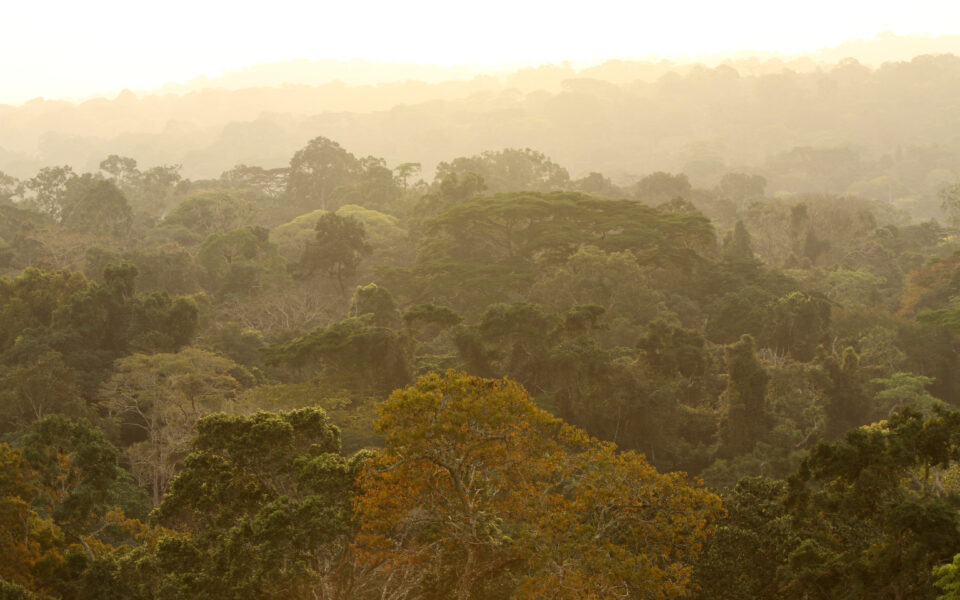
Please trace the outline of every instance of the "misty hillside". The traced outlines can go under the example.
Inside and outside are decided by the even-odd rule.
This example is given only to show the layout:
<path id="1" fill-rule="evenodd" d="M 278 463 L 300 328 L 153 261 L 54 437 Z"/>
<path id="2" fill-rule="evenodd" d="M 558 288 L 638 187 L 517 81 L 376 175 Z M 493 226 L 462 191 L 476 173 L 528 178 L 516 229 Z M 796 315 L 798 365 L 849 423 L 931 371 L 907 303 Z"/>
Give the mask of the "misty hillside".
<path id="1" fill-rule="evenodd" d="M 337 140 L 361 155 L 383 156 L 391 166 L 407 160 L 422 163 L 427 180 L 438 161 L 506 147 L 531 148 L 546 154 L 578 176 L 599 170 L 618 184 L 628 184 L 653 171 L 684 171 L 696 187 L 712 187 L 726 171 L 750 171 L 767 177 L 771 194 L 807 191 L 845 193 L 898 202 L 927 216 L 936 214 L 936 191 L 960 174 L 960 112 L 956 100 L 960 91 L 960 59 L 950 54 L 920 56 L 871 68 L 849 58 L 820 64 L 809 58 L 734 58 L 714 67 L 693 64 L 612 61 L 578 70 L 567 64 L 525 68 L 513 72 L 431 83 L 412 81 L 359 85 L 336 82 L 193 90 L 185 93 L 139 94 L 125 91 L 112 99 L 93 99 L 78 104 L 37 99 L 20 106 L 0 106 L 0 171 L 23 178 L 50 164 L 68 164 L 79 170 L 93 170 L 108 153 L 131 156 L 144 165 L 180 164 L 186 178 L 215 177 L 238 164 L 284 167 L 292 153 L 318 134 Z M 263 67 L 226 76 L 232 83 L 275 82 L 282 72 Z M 835 54 L 846 48 L 877 57 L 876 43 L 859 42 L 822 52 Z M 370 63 L 342 63 L 340 71 L 375 72 Z M 420 75 L 456 74 L 423 68 Z"/>

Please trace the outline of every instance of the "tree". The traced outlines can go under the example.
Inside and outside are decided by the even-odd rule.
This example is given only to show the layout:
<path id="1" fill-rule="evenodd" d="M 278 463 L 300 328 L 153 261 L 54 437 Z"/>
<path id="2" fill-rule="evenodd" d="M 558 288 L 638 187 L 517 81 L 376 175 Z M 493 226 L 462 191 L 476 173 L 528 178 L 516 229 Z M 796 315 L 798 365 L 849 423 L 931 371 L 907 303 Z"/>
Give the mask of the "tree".
<path id="1" fill-rule="evenodd" d="M 508 148 L 501 151 L 487 151 L 471 157 L 460 157 L 448 162 L 442 162 L 437 165 L 435 181 L 442 182 L 452 175 L 457 176 L 451 182 L 470 181 L 469 173 L 478 175 L 491 193 L 530 191 L 546 192 L 565 189 L 569 186 L 569 175 L 567 171 L 544 154 L 530 149 L 516 149 Z"/>
<path id="2" fill-rule="evenodd" d="M 289 168 L 283 168 L 265 169 L 261 167 L 241 164 L 221 174 L 220 179 L 232 187 L 251 188 L 270 198 L 276 198 L 286 190 Z"/>
<path id="3" fill-rule="evenodd" d="M 27 205 L 42 213 L 49 215 L 58 223 L 62 216 L 64 198 L 67 190 L 67 183 L 76 176 L 71 167 L 67 166 L 43 168 L 32 178 L 26 181 L 24 185 L 29 194 L 26 200 Z"/>
<path id="4" fill-rule="evenodd" d="M 206 191 L 193 194 L 178 204 L 164 219 L 162 223 L 164 227 L 181 227 L 199 236 L 204 237 L 215 232 L 225 232 L 236 226 L 241 207 L 238 202 L 229 193 L 218 191 Z"/>
<path id="5" fill-rule="evenodd" d="M 15 585 L 21 589 L 45 589 L 48 585 L 46 579 L 63 561 L 62 550 L 63 534 L 49 516 L 30 504 L 40 491 L 35 480 L 35 475 L 19 450 L 0 441 L 0 555 L 4 556 L 0 564 L 0 597 L 18 598 L 12 589 Z"/>
<path id="6" fill-rule="evenodd" d="M 311 274 L 319 269 L 325 272 L 328 276 L 336 277 L 342 293 L 344 292 L 344 278 L 354 274 L 364 256 L 368 255 L 373 251 L 366 242 L 366 232 L 362 223 L 353 216 L 342 217 L 332 213 L 325 213 L 317 220 L 315 239 L 309 242 L 305 248 L 299 265 L 301 270 Z"/>
<path id="7" fill-rule="evenodd" d="M 119 360 L 115 363 L 113 376 L 100 389 L 100 405 L 118 422 L 129 437 L 124 452 L 138 481 L 150 490 L 154 505 L 158 506 L 177 468 L 185 456 L 198 419 L 208 414 L 229 409 L 244 380 L 252 379 L 234 362 L 205 351 L 188 348 L 176 354 L 136 354 Z"/>
<path id="8" fill-rule="evenodd" d="M 286 342 L 269 347 L 265 351 L 268 364 L 283 365 L 311 372 L 322 372 L 324 376 L 343 378 L 362 388 L 373 386 L 387 391 L 410 381 L 407 360 L 399 335 L 391 329 L 374 325 L 360 318 L 349 318 L 343 321 L 315 329 L 306 334 Z"/>
<path id="9" fill-rule="evenodd" d="M 415 162 L 406 162 L 401 164 L 394 168 L 395 176 L 397 180 L 401 182 L 404 193 L 406 193 L 408 185 L 408 180 L 410 177 L 420 173 L 422 168 L 421 163 Z"/>
<path id="10" fill-rule="evenodd" d="M 685 198 L 690 194 L 692 187 L 686 175 L 682 173 L 674 175 L 664 172 L 656 172 L 642 178 L 634 187 L 633 192 L 635 198 L 649 205 L 658 205 L 678 197 Z"/>
<path id="11" fill-rule="evenodd" d="M 948 215 L 951 222 L 954 226 L 960 225 L 960 183 L 955 185 L 944 187 L 939 192 L 939 196 L 941 200 L 941 209 Z"/>
<path id="12" fill-rule="evenodd" d="M 392 171 L 386 167 L 385 159 L 369 156 L 359 160 L 359 171 L 354 180 L 344 184 L 335 189 L 331 196 L 334 204 L 339 207 L 349 203 L 370 208 L 381 208 L 390 206 L 400 195 L 402 191 L 399 187 Z"/>
<path id="13" fill-rule="evenodd" d="M 395 328 L 399 325 L 400 317 L 392 294 L 384 287 L 372 283 L 366 286 L 357 286 L 350 304 L 349 314 L 354 317 L 360 317 L 368 314 L 371 323 L 380 327 Z"/>
<path id="14" fill-rule="evenodd" d="M 506 194 L 463 202 L 449 208 L 427 223 L 414 273 L 424 281 L 423 295 L 434 302 L 443 301 L 460 310 L 497 302 L 515 301 L 523 296 L 537 272 L 548 266 L 562 266 L 581 248 L 589 244 L 606 253 L 630 251 L 638 264 L 690 270 L 704 259 L 697 253 L 716 242 L 709 221 L 701 215 L 669 213 L 630 200 L 602 200 L 571 192 L 529 193 Z"/>
<path id="15" fill-rule="evenodd" d="M 751 236 L 742 221 L 738 220 L 732 233 L 727 236 L 724 240 L 724 246 L 723 250 L 724 258 L 731 261 L 748 261 L 755 260 L 755 256 L 751 244 Z"/>
<path id="16" fill-rule="evenodd" d="M 23 587 L 23 586 L 0 579 L 0 600 L 36 600 L 36 596 Z"/>
<path id="17" fill-rule="evenodd" d="M 815 360 L 826 375 L 824 394 L 825 405 L 824 410 L 826 418 L 825 437 L 829 440 L 837 439 L 850 429 L 866 424 L 874 413 L 873 406 L 864 388 L 863 373 L 860 367 L 860 358 L 851 346 L 843 350 L 841 359 L 837 361 L 835 357 L 820 353 Z"/>
<path id="18" fill-rule="evenodd" d="M 135 180 L 135 184 L 127 193 L 133 207 L 139 211 L 155 218 L 159 217 L 168 211 L 174 203 L 176 197 L 188 184 L 180 174 L 181 164 L 155 166 L 142 172 Z"/>
<path id="19" fill-rule="evenodd" d="M 105 159 L 99 163 L 99 169 L 108 175 L 115 184 L 122 189 L 135 183 L 140 174 L 137 168 L 137 162 L 134 158 L 120 156 L 115 154 L 111 154 Z"/>
<path id="20" fill-rule="evenodd" d="M 725 357 L 727 365 L 726 411 L 720 429 L 720 442 L 717 454 L 723 457 L 731 457 L 749 452 L 768 430 L 770 425 L 770 418 L 765 400 L 768 376 L 756 356 L 753 337 L 744 334 L 739 341 L 725 349 Z"/>
<path id="21" fill-rule="evenodd" d="M 33 505 L 51 517 L 63 533 L 66 543 L 78 545 L 90 559 L 107 550 L 110 543 L 118 544 L 132 541 L 123 527 L 124 514 L 142 518 L 146 516 L 148 503 L 145 492 L 134 485 L 129 474 L 119 466 L 120 453 L 103 432 L 85 419 L 73 420 L 61 415 L 50 415 L 32 424 L 18 440 L 24 457 L 34 474 L 39 492 L 32 500 Z"/>
<path id="22" fill-rule="evenodd" d="M 540 269 L 536 283 L 531 287 L 529 299 L 557 312 L 563 312 L 579 305 L 598 305 L 604 308 L 604 320 L 609 326 L 602 336 L 616 345 L 627 346 L 635 342 L 642 326 L 655 317 L 658 305 L 662 300 L 661 294 L 651 286 L 642 266 L 637 263 L 636 257 L 631 251 L 605 252 L 594 245 L 582 245 L 563 265 Z"/>
<path id="23" fill-rule="evenodd" d="M 386 448 L 363 469 L 356 507 L 360 525 L 359 543 L 367 564 L 383 563 L 395 576 L 384 581 L 384 592 L 400 597 L 431 595 L 465 600 L 487 589 L 510 589 L 514 598 L 562 598 L 677 597 L 689 589 L 689 565 L 720 509 L 719 498 L 687 483 L 681 474 L 660 475 L 637 454 L 616 452 L 612 445 L 599 443 L 537 408 L 523 389 L 508 380 L 488 380 L 450 372 L 421 377 L 415 386 L 394 392 L 382 408 L 378 426 L 386 437 Z"/>
<path id="24" fill-rule="evenodd" d="M 30 269 L 14 280 L 0 279 L 0 351 L 7 364 L 32 362 L 50 351 L 57 351 L 63 358 L 64 364 L 75 370 L 80 387 L 90 395 L 107 375 L 114 360 L 133 350 L 152 352 L 175 352 L 192 339 L 198 325 L 198 309 L 193 299 L 181 297 L 173 299 L 161 292 L 145 295 L 135 295 L 136 269 L 129 265 L 114 265 L 104 269 L 103 283 L 91 284 L 80 274 L 63 271 L 48 272 Z"/>
<path id="25" fill-rule="evenodd" d="M 84 600 L 124 597 L 103 592 L 110 586 L 111 573 L 104 571 L 120 548 L 137 543 L 137 536 L 150 529 L 136 519 L 145 517 L 147 504 L 144 493 L 132 483 L 128 474 L 119 467 L 117 450 L 100 430 L 84 420 L 70 420 L 58 414 L 38 420 L 16 437 L 17 449 L 0 442 L 0 557 L 0 598 L 19 598 L 5 583 L 12 582 L 34 593 L 29 598 Z"/>
<path id="26" fill-rule="evenodd" d="M 960 437 L 960 413 L 938 409 L 929 419 L 910 408 L 904 408 L 880 423 L 851 430 L 838 442 L 817 444 L 803 460 L 789 482 L 786 504 L 795 521 L 794 529 L 802 537 L 779 573 L 781 598 L 832 598 L 843 600 L 861 598 L 933 598 L 934 566 L 950 561 L 960 549 L 959 504 L 944 475 L 959 460 L 957 441 Z"/>
<path id="27" fill-rule="evenodd" d="M 0 431 L 8 431 L 25 428 L 34 422 L 49 414 L 57 413 L 75 417 L 87 416 L 88 410 L 78 386 L 75 371 L 64 364 L 61 355 L 55 352 L 50 352 L 40 356 L 35 364 L 20 365 L 0 372 Z"/>
<path id="28" fill-rule="evenodd" d="M 618 187 L 611 182 L 609 178 L 598 172 L 592 172 L 582 178 L 571 182 L 571 187 L 576 190 L 595 197 L 608 198 L 616 198 L 625 197 L 624 192 Z"/>
<path id="29" fill-rule="evenodd" d="M 787 352 L 795 359 L 804 362 L 811 360 L 815 354 L 817 346 L 825 341 L 826 331 L 830 323 L 831 313 L 831 303 L 820 294 L 810 294 L 798 291 L 794 291 L 780 298 L 773 304 L 764 324 L 765 333 L 761 336 L 763 344 L 780 352 Z"/>
<path id="30" fill-rule="evenodd" d="M 177 533 L 160 539 L 154 548 L 143 548 L 124 559 L 125 578 L 142 596 L 166 600 L 187 597 L 209 600 L 316 598 L 324 600 L 350 600 L 369 582 L 354 567 L 354 552 L 350 544 L 354 530 L 350 501 L 357 472 L 368 455 L 362 452 L 349 459 L 340 456 L 340 433 L 320 408 L 307 408 L 286 412 L 260 412 L 246 417 L 217 414 L 200 419 L 189 455 L 156 513 L 159 522 Z"/>
<path id="31" fill-rule="evenodd" d="M 697 562 L 695 580 L 701 588 L 697 597 L 707 600 L 777 600 L 780 596 L 778 566 L 785 564 L 790 553 L 796 548 L 798 535 L 790 529 L 793 521 L 785 503 L 787 487 L 785 482 L 761 477 L 745 477 L 723 496 L 726 515 L 718 521 L 716 533 L 707 543 L 703 553 Z"/>
<path id="32" fill-rule="evenodd" d="M 284 262 L 275 244 L 269 241 L 269 230 L 259 226 L 247 226 L 220 233 L 213 233 L 206 238 L 197 253 L 197 262 L 203 270 L 202 283 L 206 289 L 223 297 L 237 296 L 242 297 L 251 295 L 289 279 Z"/>
<path id="33" fill-rule="evenodd" d="M 287 191 L 292 201 L 304 209 L 320 209 L 329 210 L 334 209 L 332 195 L 337 188 L 352 183 L 357 180 L 363 171 L 360 161 L 337 143 L 324 137 L 318 137 L 311 140 L 306 147 L 296 152 L 291 160 L 287 182 Z"/>
<path id="34" fill-rule="evenodd" d="M 22 183 L 14 177 L 0 171 L 0 205 L 12 203 L 13 198 L 20 195 L 22 192 Z"/>
<path id="35" fill-rule="evenodd" d="M 68 181 L 62 203 L 61 222 L 72 230 L 89 234 L 122 237 L 128 233 L 132 224 L 132 213 L 125 196 L 113 181 L 100 179 L 86 174 Z"/>

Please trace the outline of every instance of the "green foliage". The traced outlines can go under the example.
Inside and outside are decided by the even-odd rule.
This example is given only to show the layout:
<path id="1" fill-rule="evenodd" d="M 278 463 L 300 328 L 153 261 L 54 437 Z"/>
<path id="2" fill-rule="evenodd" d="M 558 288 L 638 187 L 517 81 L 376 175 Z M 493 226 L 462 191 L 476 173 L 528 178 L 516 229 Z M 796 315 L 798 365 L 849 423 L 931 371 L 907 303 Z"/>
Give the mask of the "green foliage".
<path id="1" fill-rule="evenodd" d="M 386 167 L 386 163 L 383 159 L 370 156 L 359 160 L 359 166 L 360 172 L 356 180 L 335 189 L 333 195 L 334 203 L 339 206 L 348 205 L 358 205 L 369 208 L 387 208 L 400 197 L 401 191 L 397 184 L 392 171 Z"/>
<path id="2" fill-rule="evenodd" d="M 934 584 L 943 591 L 943 594 L 937 596 L 937 600 L 956 600 L 960 595 L 960 554 L 956 554 L 951 563 L 939 566 L 934 569 L 934 575 L 937 579 Z"/>
<path id="3" fill-rule="evenodd" d="M 105 236 L 122 237 L 128 234 L 132 225 L 133 217 L 126 198 L 119 188 L 112 181 L 100 179 L 86 174 L 70 180 L 67 184 L 62 202 L 61 215 L 61 224 L 74 231 Z"/>
<path id="4" fill-rule="evenodd" d="M 479 175 L 488 191 L 493 194 L 505 192 L 532 191 L 548 192 L 567 188 L 569 184 L 569 175 L 565 169 L 552 161 L 542 153 L 529 149 L 514 149 L 508 148 L 498 152 L 490 151 L 471 157 L 461 157 L 448 162 L 438 163 L 436 171 L 436 181 L 443 182 L 469 181 L 470 174 Z M 453 175 L 455 179 L 446 179 Z"/>
<path id="5" fill-rule="evenodd" d="M 805 539 L 791 554 L 781 574 L 781 589 L 790 597 L 883 598 L 933 597 L 933 567 L 952 558 L 960 546 L 957 498 L 942 487 L 936 474 L 958 459 L 956 441 L 960 432 L 959 413 L 939 411 L 928 420 L 912 409 L 903 409 L 881 424 L 851 431 L 838 443 L 817 445 L 790 480 L 788 504 Z"/>
<path id="6" fill-rule="evenodd" d="M 133 292 L 137 270 L 129 265 L 107 267 L 102 284 L 91 284 L 78 274 L 29 270 L 14 280 L 0 279 L 0 357 L 6 363 L 26 363 L 50 351 L 60 352 L 65 364 L 77 371 L 80 384 L 88 394 L 106 374 L 114 359 L 135 350 L 148 351 L 175 351 L 192 340 L 197 328 L 198 311 L 194 302 L 186 298 L 171 299 L 163 292 L 140 297 Z"/>
<path id="7" fill-rule="evenodd" d="M 351 303 L 349 313 L 352 317 L 367 317 L 372 324 L 379 327 L 396 328 L 400 322 L 400 316 L 393 297 L 387 289 L 372 283 L 366 286 L 358 286 L 355 291 Z"/>
<path id="8" fill-rule="evenodd" d="M 124 453 L 138 482 L 151 491 L 154 504 L 158 504 L 186 452 L 197 420 L 208 414 L 229 409 L 243 383 L 252 383 L 252 378 L 245 370 L 228 359 L 195 348 L 186 348 L 177 353 L 136 354 L 120 359 L 115 363 L 112 376 L 102 386 L 99 394 L 101 407 L 116 420 L 126 434 Z"/>
<path id="9" fill-rule="evenodd" d="M 18 365 L 5 370 L 0 370 L 0 431 L 7 432 L 25 428 L 35 421 L 54 413 L 75 417 L 88 416 L 88 409 L 81 395 L 81 391 L 77 383 L 77 374 L 73 369 L 65 365 L 60 354 L 56 352 L 49 352 L 40 356 L 34 364 Z"/>
<path id="10" fill-rule="evenodd" d="M 244 390 L 237 399 L 236 406 L 243 415 L 265 410 L 270 412 L 295 410 L 305 408 L 320 408 L 327 414 L 331 422 L 340 429 L 343 453 L 349 455 L 365 448 L 382 447 L 383 437 L 374 430 L 374 423 L 377 417 L 377 406 L 383 398 L 375 391 L 349 389 L 339 384 L 344 383 L 333 379 L 290 384 L 262 385 Z"/>
<path id="11" fill-rule="evenodd" d="M 451 327 L 460 323 L 462 319 L 457 313 L 448 307 L 429 304 L 418 304 L 407 309 L 403 314 L 403 320 L 409 327 L 419 323 L 431 324 L 442 328 Z"/>
<path id="12" fill-rule="evenodd" d="M 138 274 L 136 282 L 137 290 L 143 292 L 164 292 L 171 295 L 195 293 L 199 291 L 199 270 L 194 258 L 188 251 L 181 247 L 173 245 L 162 245 L 143 249 L 135 248 L 120 252 L 113 251 L 97 246 L 86 249 L 83 274 L 92 281 L 102 282 L 104 268 L 114 264 L 126 263 L 136 267 Z"/>
<path id="13" fill-rule="evenodd" d="M 706 366 L 705 339 L 696 331 L 672 326 L 662 321 L 655 321 L 648 326 L 646 335 L 637 345 L 643 352 L 646 363 L 663 376 L 677 373 L 688 378 L 704 376 Z"/>
<path id="14" fill-rule="evenodd" d="M 731 261 L 747 261 L 755 259 L 755 256 L 752 247 L 750 234 L 747 230 L 743 222 L 738 220 L 733 231 L 724 239 L 724 245 L 723 250 L 724 258 Z"/>
<path id="15" fill-rule="evenodd" d="M 755 337 L 760 336 L 776 297 L 768 291 L 758 286 L 748 285 L 735 292 L 727 292 L 716 300 L 711 310 L 711 318 L 706 327 L 706 337 L 715 343 L 734 343 L 741 335 L 749 334 Z"/>
<path id="16" fill-rule="evenodd" d="M 110 512 L 118 508 L 132 516 L 145 517 L 147 502 L 143 490 L 136 488 L 130 478 L 119 466 L 119 452 L 102 431 L 85 420 L 74 421 L 60 415 L 52 415 L 35 422 L 18 441 L 28 465 L 35 472 L 42 494 L 34 500 L 35 506 L 47 512 L 73 543 L 86 544 L 89 553 L 89 538 L 104 541 L 124 540 L 126 535 L 122 528 L 111 519 Z"/>
<path id="17" fill-rule="evenodd" d="M 239 202 L 228 193 L 217 191 L 206 191 L 191 195 L 178 204 L 162 221 L 162 228 L 181 228 L 193 234 L 193 240 L 200 241 L 212 233 L 228 231 L 236 226 L 242 208 Z"/>
<path id="18" fill-rule="evenodd" d="M 36 600 L 36 596 L 20 585 L 0 579 L 0 600 Z"/>
<path id="19" fill-rule="evenodd" d="M 581 247 L 562 265 L 540 268 L 537 279 L 529 293 L 529 299 L 555 312 L 567 311 L 578 305 L 595 305 L 604 308 L 604 320 L 609 329 L 604 335 L 605 341 L 613 345 L 632 346 L 641 333 L 641 326 L 655 317 L 663 297 L 660 292 L 652 287 L 650 278 L 630 251 L 606 252 L 594 246 L 585 245 Z"/>
<path id="20" fill-rule="evenodd" d="M 160 522 L 178 532 L 126 558 L 123 567 L 128 584 L 144 597 L 162 599 L 189 597 L 206 599 L 275 598 L 309 595 L 310 590 L 350 586 L 349 562 L 345 557 L 353 530 L 350 501 L 354 479 L 365 457 L 360 454 L 349 460 L 340 456 L 339 432 L 319 408 L 307 408 L 285 413 L 258 413 L 245 418 L 214 414 L 197 423 L 197 437 L 181 471 L 156 514 Z"/>
<path id="21" fill-rule="evenodd" d="M 337 208 L 333 196 L 335 191 L 342 187 L 356 182 L 362 174 L 361 162 L 335 142 L 324 137 L 318 137 L 311 140 L 306 147 L 298 151 L 291 160 L 287 183 L 287 194 L 292 201 L 302 208 L 332 210 Z"/>
<path id="22" fill-rule="evenodd" d="M 748 477 L 739 481 L 733 489 L 722 495 L 726 516 L 719 521 L 716 532 L 708 541 L 695 569 L 695 580 L 701 588 L 697 598 L 723 600 L 773 600 L 781 598 L 777 565 L 785 564 L 790 553 L 797 545 L 797 535 L 792 529 L 793 518 L 785 508 L 786 484 L 782 481 L 759 477 Z"/>
<path id="23" fill-rule="evenodd" d="M 32 178 L 25 182 L 24 186 L 28 193 L 25 201 L 27 205 L 37 211 L 48 215 L 59 223 L 63 215 L 65 198 L 67 190 L 67 183 L 76 177 L 71 167 L 67 166 L 61 167 L 44 167 Z"/>
<path id="24" fill-rule="evenodd" d="M 0 174 L 0 270 L 11 274 L 0 282 L 0 431 L 18 447 L 0 445 L 0 577 L 50 600 L 217 598 L 493 598 L 674 597 L 699 582 L 702 598 L 931 598 L 936 566 L 958 555 L 957 417 L 944 407 L 960 398 L 957 305 L 960 283 L 955 233 L 931 222 L 905 226 L 897 210 L 865 200 L 824 194 L 783 196 L 802 177 L 817 185 L 845 179 L 832 161 L 857 166 L 855 150 L 800 148 L 770 160 L 764 177 L 729 172 L 705 149 L 687 148 L 688 174 L 654 173 L 624 191 L 599 172 L 576 181 L 543 154 L 527 150 L 491 152 L 441 163 L 434 184 L 412 183 L 416 166 L 352 156 L 333 141 L 318 137 L 293 157 L 290 170 L 239 166 L 215 180 L 184 182 L 174 165 L 139 171 L 133 159 L 110 155 L 96 176 L 53 167 L 22 183 Z M 728 514 L 694 570 L 689 569 L 713 517 L 691 516 L 689 488 L 653 475 L 650 466 L 699 474 L 726 493 Z M 472 479 L 460 478 L 481 510 L 469 513 L 443 465 L 463 441 Z M 359 464 L 341 458 L 334 422 L 348 451 L 386 445 L 359 490 L 353 483 Z M 848 189 L 906 194 L 912 183 L 874 177 L 863 164 Z M 916 173 L 931 190 L 945 182 L 946 157 Z M 373 430 L 374 414 L 391 390 L 410 384 L 413 373 L 426 377 L 385 404 L 382 435 Z M 589 96 L 596 82 L 570 80 L 564 102 Z M 126 518 L 144 516 L 151 499 L 165 531 Z M 115 447 L 81 417 L 102 418 Z M 84 269 L 84 274 L 28 268 L 32 263 Z M 536 395 L 532 399 L 511 383 L 474 377 L 511 377 Z M 366 519 L 360 537 L 351 512 L 360 506 Z M 743 476 L 785 477 L 800 465 L 789 483 Z M 574 432 L 536 405 L 584 429 Z M 709 215 L 728 236 L 719 245 Z"/>
<path id="25" fill-rule="evenodd" d="M 955 303 L 952 306 L 941 309 L 920 312 L 916 317 L 919 322 L 932 324 L 949 331 L 955 335 L 960 335 L 960 303 Z"/>
<path id="26" fill-rule="evenodd" d="M 266 344 L 262 333 L 254 329 L 243 327 L 239 322 L 231 321 L 219 325 L 204 336 L 204 342 L 206 346 L 247 367 L 263 367 L 262 351 Z"/>
<path id="27" fill-rule="evenodd" d="M 826 424 L 824 434 L 827 439 L 836 439 L 848 430 L 868 423 L 876 411 L 866 392 L 863 372 L 860 366 L 860 358 L 852 347 L 844 349 L 840 362 L 834 357 L 821 354 L 815 360 L 825 372 L 824 392 Z M 888 414 L 882 410 L 880 414 Z"/>
<path id="28" fill-rule="evenodd" d="M 656 205 L 664 203 L 679 197 L 683 198 L 689 195 L 692 189 L 688 177 L 682 173 L 674 175 L 660 171 L 644 176 L 634 187 L 633 192 L 635 198 L 649 205 Z"/>
<path id="29" fill-rule="evenodd" d="M 240 228 L 222 233 L 213 233 L 205 239 L 197 254 L 197 262 L 202 270 L 201 282 L 207 290 L 219 297 L 247 296 L 267 288 L 278 285 L 288 278 L 284 262 L 275 245 L 268 241 L 269 231 L 262 227 L 254 226 Z"/>
<path id="30" fill-rule="evenodd" d="M 738 342 L 726 348 L 725 355 L 727 368 L 726 411 L 720 426 L 720 435 L 718 455 L 722 457 L 729 457 L 749 452 L 757 441 L 763 438 L 770 428 L 770 417 L 766 399 L 768 376 L 755 354 L 754 339 L 748 335 L 744 335 Z"/>
<path id="31" fill-rule="evenodd" d="M 398 335 L 391 329 L 372 325 L 359 318 L 350 318 L 326 327 L 316 329 L 305 335 L 284 343 L 271 346 L 266 349 L 267 363 L 274 365 L 284 365 L 313 373 L 321 372 L 327 375 L 356 379 L 358 383 L 389 389 L 402 385 L 409 380 L 407 361 Z"/>
<path id="32" fill-rule="evenodd" d="M 323 213 L 317 221 L 315 228 L 315 239 L 307 242 L 297 269 L 307 276 L 320 269 L 329 277 L 336 277 L 342 293 L 344 289 L 344 278 L 354 274 L 363 258 L 373 251 L 366 241 L 366 232 L 362 223 L 353 216 L 342 217 L 333 213 Z"/>
<path id="33" fill-rule="evenodd" d="M 550 194 L 516 193 L 465 202 L 452 207 L 428 223 L 414 274 L 424 283 L 423 295 L 459 308 L 466 303 L 483 305 L 499 301 L 516 301 L 507 294 L 523 294 L 534 280 L 536 270 L 549 265 L 562 265 L 583 246 L 592 245 L 604 252 L 631 251 L 639 264 L 688 269 L 701 260 L 695 249 L 712 245 L 714 241 L 712 228 L 704 217 L 663 212 L 631 201 L 597 200 L 580 194 L 555 192 Z"/>
<path id="34" fill-rule="evenodd" d="M 795 359 L 806 362 L 814 357 L 817 346 L 825 341 L 827 329 L 830 323 L 831 307 L 829 301 L 821 297 L 797 291 L 780 298 L 773 304 L 764 324 L 766 330 L 762 336 L 763 344 L 779 352 L 789 353 Z"/>
<path id="35" fill-rule="evenodd" d="M 960 397 L 960 352 L 958 352 L 957 339 L 947 330 L 930 323 L 902 321 L 898 325 L 896 341 L 898 348 L 906 355 L 906 359 L 901 366 L 903 371 L 919 374 L 934 380 L 929 387 L 930 394 L 938 398 L 950 400 Z"/>
<path id="36" fill-rule="evenodd" d="M 909 373 L 897 372 L 885 378 L 878 378 L 870 381 L 880 389 L 875 395 L 875 399 L 883 415 L 905 407 L 928 414 L 936 407 L 944 407 L 943 402 L 930 394 L 926 388 L 935 381 L 931 378 Z"/>
<path id="37" fill-rule="evenodd" d="M 270 240 L 277 245 L 279 251 L 289 264 L 293 264 L 301 258 L 304 248 L 316 235 L 315 227 L 321 215 L 328 212 L 322 209 L 318 209 L 299 216 L 288 222 L 274 228 L 270 233 Z"/>

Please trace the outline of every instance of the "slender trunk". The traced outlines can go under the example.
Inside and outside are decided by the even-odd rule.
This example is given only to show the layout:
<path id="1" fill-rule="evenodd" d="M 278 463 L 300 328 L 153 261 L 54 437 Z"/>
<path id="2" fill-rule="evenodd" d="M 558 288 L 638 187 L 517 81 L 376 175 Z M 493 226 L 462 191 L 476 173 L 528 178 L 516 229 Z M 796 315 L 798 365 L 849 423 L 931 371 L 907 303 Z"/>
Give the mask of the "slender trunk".
<path id="1" fill-rule="evenodd" d="M 473 583 L 475 572 L 476 555 L 474 547 L 468 543 L 466 548 L 467 552 L 467 558 L 463 568 L 463 572 L 460 578 L 457 595 L 457 600 L 469 600 L 471 591 L 473 587 Z"/>

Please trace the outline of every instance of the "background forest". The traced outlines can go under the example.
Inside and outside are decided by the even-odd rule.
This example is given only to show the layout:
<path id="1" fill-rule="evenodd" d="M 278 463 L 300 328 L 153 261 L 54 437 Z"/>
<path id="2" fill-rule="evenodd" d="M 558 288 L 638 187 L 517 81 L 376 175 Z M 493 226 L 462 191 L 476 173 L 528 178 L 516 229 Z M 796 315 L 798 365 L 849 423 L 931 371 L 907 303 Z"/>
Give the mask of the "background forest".
<path id="1" fill-rule="evenodd" d="M 68 103 L 37 101 L 0 112 L 0 509 L 0 598 L 804 598 L 960 598 L 960 237 L 959 57 L 928 55 L 871 69 L 849 59 L 829 66 L 744 61 L 708 68 L 618 62 L 574 72 L 569 66 L 524 70 L 501 82 L 266 88 Z"/>

